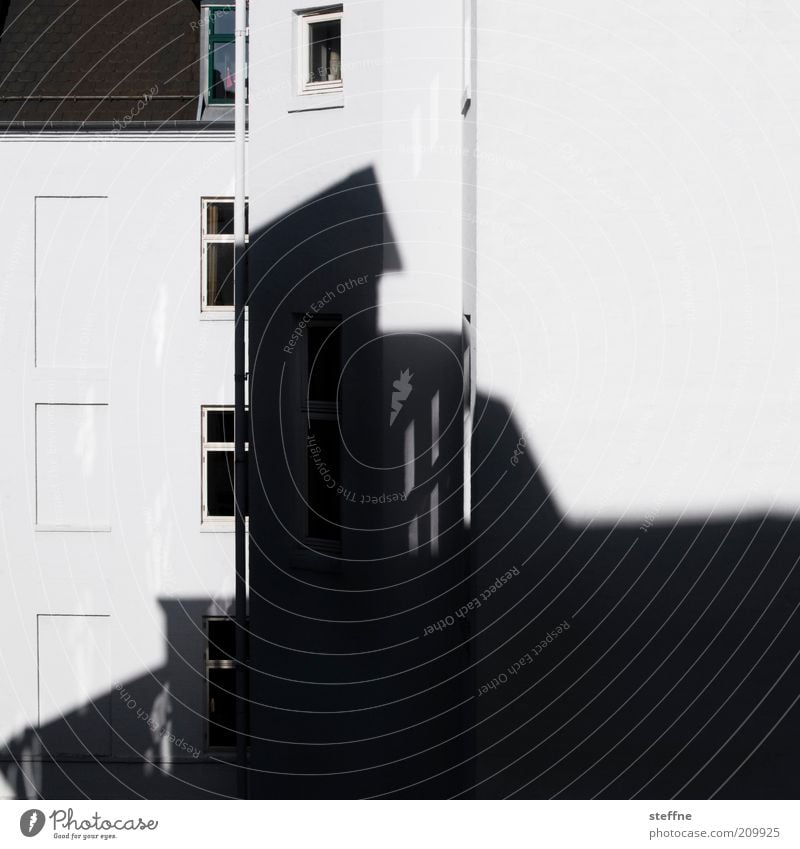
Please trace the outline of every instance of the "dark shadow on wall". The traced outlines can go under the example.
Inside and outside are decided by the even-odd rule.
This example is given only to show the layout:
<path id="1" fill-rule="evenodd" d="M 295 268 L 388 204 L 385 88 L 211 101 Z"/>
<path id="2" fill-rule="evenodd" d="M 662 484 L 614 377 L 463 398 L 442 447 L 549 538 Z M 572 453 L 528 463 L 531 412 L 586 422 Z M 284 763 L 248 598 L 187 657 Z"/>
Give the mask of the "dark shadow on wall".
<path id="1" fill-rule="evenodd" d="M 227 615 L 227 604 L 210 600 L 192 599 L 162 599 L 166 663 L 133 679 L 115 683 L 110 691 L 98 694 L 95 699 L 37 727 L 29 727 L 0 748 L 0 771 L 18 799 L 131 799 L 227 798 L 235 795 L 235 758 L 231 751 L 208 748 L 206 710 L 204 617 Z"/>
<path id="2" fill-rule="evenodd" d="M 255 795 L 266 785 L 278 797 L 373 795 L 386 789 L 398 795 L 552 798 L 672 798 L 796 798 L 799 789 L 794 767 L 800 748 L 795 731 L 800 680 L 797 674 L 800 534 L 797 523 L 783 517 L 622 527 L 567 524 L 557 512 L 531 451 L 505 405 L 478 396 L 474 444 L 472 581 L 460 585 L 462 563 L 437 579 L 422 574 L 430 554 L 407 555 L 377 566 L 344 561 L 328 572 L 301 565 L 285 569 L 254 558 L 254 587 L 282 591 L 252 602 L 253 677 L 251 782 Z M 127 702 L 129 697 L 187 745 L 203 745 L 202 617 L 216 611 L 206 601 L 166 601 L 166 663 L 39 730 L 30 728 L 6 745 L 0 768 L 19 798 L 215 798 L 234 794 L 233 756 L 193 757 L 178 745 L 168 748 Z M 114 758 L 47 758 L 55 739 L 72 751 L 80 749 L 72 729 L 86 728 L 97 703 L 108 703 L 115 729 Z M 406 645 L 386 646 L 417 635 L 449 613 L 429 590 L 438 579 L 453 612 L 473 597 L 483 599 L 475 614 Z M 406 539 L 411 514 L 426 508 L 423 495 L 404 515 L 398 504 L 380 514 L 405 523 L 385 535 L 387 550 Z M 399 573 L 420 583 L 418 589 L 372 590 Z M 423 608 L 385 620 L 377 619 L 410 598 Z M 402 671 L 430 659 L 430 671 Z M 368 587 L 367 593 L 341 594 L 334 590 Z M 342 684 L 345 674 L 369 683 Z M 531 659 L 509 672 L 527 654 Z"/>
<path id="3" fill-rule="evenodd" d="M 502 403 L 478 393 L 473 419 L 471 539 L 462 528 L 462 338 L 457 333 L 381 333 L 380 278 L 402 265 L 374 173 L 367 168 L 259 230 L 252 250 L 250 312 L 252 467 L 250 498 L 253 648 L 252 795 L 272 797 L 441 796 L 670 796 L 793 797 L 800 791 L 790 765 L 799 752 L 791 727 L 800 686 L 793 660 L 800 638 L 794 612 L 800 593 L 795 567 L 800 551 L 800 527 L 789 518 L 664 522 L 657 516 L 640 528 L 610 524 L 568 525 L 559 514 L 524 434 Z M 336 427 L 341 435 L 341 461 L 333 460 L 323 440 L 314 441 L 339 493 L 336 517 L 343 530 L 333 546 L 308 541 L 307 495 L 318 471 L 305 445 L 325 411 L 315 404 L 315 369 L 328 369 L 342 351 Z M 308 320 L 321 317 L 342 322 L 337 341 L 328 346 L 311 341 Z M 401 492 L 408 499 L 375 505 L 361 498 Z M 394 408 L 404 373 L 413 387 Z"/>
<path id="4" fill-rule="evenodd" d="M 468 658 L 463 621 L 433 642 L 425 629 L 456 611 L 467 597 L 461 495 L 461 337 L 452 333 L 381 333 L 379 289 L 382 276 L 403 267 L 373 169 L 357 172 L 251 235 L 250 264 L 251 449 L 250 528 L 253 730 L 250 785 L 253 797 L 447 796 L 463 788 L 469 750 L 466 729 L 470 700 L 462 673 Z"/>
<path id="5" fill-rule="evenodd" d="M 473 551 L 476 586 L 486 588 L 512 568 L 519 571 L 477 611 L 475 652 L 479 659 L 478 795 L 482 797 L 647 798 L 797 798 L 800 792 L 797 774 L 800 671 L 798 667 L 800 586 L 800 523 L 774 514 L 744 519 L 668 522 L 655 515 L 636 527 L 599 523 L 575 526 L 559 515 L 532 451 L 505 405 L 483 397 L 475 414 L 473 491 L 475 541 Z"/>

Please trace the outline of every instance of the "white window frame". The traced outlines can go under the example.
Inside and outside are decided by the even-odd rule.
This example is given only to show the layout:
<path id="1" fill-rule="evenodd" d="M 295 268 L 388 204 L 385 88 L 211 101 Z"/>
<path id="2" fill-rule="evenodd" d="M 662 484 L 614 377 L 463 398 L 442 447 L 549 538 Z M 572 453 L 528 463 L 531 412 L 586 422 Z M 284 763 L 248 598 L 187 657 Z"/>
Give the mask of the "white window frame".
<path id="1" fill-rule="evenodd" d="M 340 35 L 342 43 L 344 39 L 343 5 L 322 7 L 297 12 L 297 58 L 296 62 L 297 80 L 297 92 L 301 95 L 324 94 L 343 91 L 344 68 L 342 63 L 339 81 L 307 82 L 307 74 L 309 63 L 310 39 L 311 25 L 336 20 L 340 21 Z M 345 52 L 342 46 L 342 57 Z"/>
<path id="2" fill-rule="evenodd" d="M 207 289 L 208 279 L 208 245 L 214 243 L 223 243 L 234 244 L 235 240 L 234 234 L 227 235 L 213 234 L 208 233 L 208 205 L 215 203 L 234 203 L 234 197 L 217 196 L 219 197 L 202 197 L 201 202 L 201 312 L 208 313 L 221 313 L 233 316 L 234 305 L 209 305 L 208 300 L 208 293 Z M 245 242 L 249 244 L 249 233 L 245 233 Z M 246 199 L 247 206 L 250 200 Z"/>
<path id="3" fill-rule="evenodd" d="M 209 451 L 234 452 L 234 441 L 226 442 L 209 442 L 207 436 L 208 412 L 229 412 L 234 413 L 234 405 L 203 405 L 201 411 L 201 520 L 204 525 L 224 525 L 234 527 L 235 513 L 228 516 L 209 515 L 207 507 L 208 503 L 207 472 L 207 456 Z M 245 442 L 245 451 L 249 451 L 249 443 Z M 250 517 L 246 517 L 247 522 Z"/>

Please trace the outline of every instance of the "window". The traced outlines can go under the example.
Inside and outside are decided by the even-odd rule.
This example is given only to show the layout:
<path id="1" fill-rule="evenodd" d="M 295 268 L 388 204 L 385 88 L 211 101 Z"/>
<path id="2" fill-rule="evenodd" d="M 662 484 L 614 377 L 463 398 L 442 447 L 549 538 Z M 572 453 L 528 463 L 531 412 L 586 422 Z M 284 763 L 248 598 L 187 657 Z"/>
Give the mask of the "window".
<path id="1" fill-rule="evenodd" d="M 299 13 L 299 51 L 298 58 L 299 90 L 301 94 L 323 93 L 342 89 L 342 47 L 341 43 L 343 6 L 336 6 Z"/>
<path id="2" fill-rule="evenodd" d="M 234 201 L 230 198 L 211 198 L 202 200 L 202 310 L 206 312 L 217 311 L 232 311 L 234 303 Z M 249 205 L 245 204 L 245 240 L 249 243 Z"/>
<path id="3" fill-rule="evenodd" d="M 227 617 L 208 617 L 204 620 L 207 639 L 205 654 L 205 670 L 207 694 L 207 743 L 209 748 L 230 748 L 236 745 L 236 670 L 235 657 L 236 621 Z"/>
<path id="4" fill-rule="evenodd" d="M 208 7 L 207 28 L 208 103 L 214 105 L 233 105 L 235 98 L 235 7 L 230 5 Z M 245 61 L 246 75 L 245 84 L 247 87 L 247 56 Z"/>
<path id="5" fill-rule="evenodd" d="M 203 467 L 202 518 L 204 522 L 221 520 L 230 521 L 235 518 L 234 487 L 234 411 L 232 407 L 203 407 L 202 412 L 202 461 Z"/>
<path id="6" fill-rule="evenodd" d="M 340 318 L 320 316 L 307 324 L 302 380 L 301 412 L 306 438 L 305 535 L 314 547 L 337 547 L 341 539 L 340 511 L 341 501 L 341 464 L 341 406 L 339 402 L 339 385 L 341 366 Z"/>

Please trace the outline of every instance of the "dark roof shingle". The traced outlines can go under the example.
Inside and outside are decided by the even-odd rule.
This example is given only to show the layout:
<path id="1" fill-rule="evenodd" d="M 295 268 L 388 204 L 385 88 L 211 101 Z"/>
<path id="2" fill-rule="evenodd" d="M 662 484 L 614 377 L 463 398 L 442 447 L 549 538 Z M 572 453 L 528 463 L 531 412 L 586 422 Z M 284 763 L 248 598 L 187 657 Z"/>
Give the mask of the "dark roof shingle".
<path id="1" fill-rule="evenodd" d="M 0 40 L 0 121 L 65 121 L 70 122 L 144 120 L 151 122 L 195 119 L 198 98 L 199 8 L 193 0 L 14 0 L 9 0 L 5 24 Z M 0 26 L 3 8 L 0 0 Z"/>

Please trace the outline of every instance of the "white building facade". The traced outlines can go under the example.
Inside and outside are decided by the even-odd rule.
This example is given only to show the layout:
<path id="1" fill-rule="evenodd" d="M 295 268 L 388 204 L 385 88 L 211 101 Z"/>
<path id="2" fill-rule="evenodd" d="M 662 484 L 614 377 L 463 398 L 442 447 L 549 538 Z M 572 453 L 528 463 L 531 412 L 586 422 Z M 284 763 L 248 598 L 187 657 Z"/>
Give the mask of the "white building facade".
<path id="1" fill-rule="evenodd" d="M 4 626 L 3 737 L 10 742 L 12 760 L 3 764 L 8 794 L 144 795 L 167 781 L 169 794 L 230 793 L 231 779 L 209 759 L 204 676 L 204 616 L 225 614 L 233 592 L 233 523 L 203 520 L 202 408 L 232 404 L 232 313 L 201 311 L 202 198 L 232 195 L 231 133 L 7 134 L 0 148 L 7 180 L 2 212 L 10 253 L 3 272 L 3 388 L 9 410 L 3 466 L 4 596 L 12 601 Z M 184 744 L 165 745 L 171 733 Z M 32 731 L 43 728 L 41 743 Z"/>
<path id="2" fill-rule="evenodd" d="M 782 795 L 797 745 L 781 723 L 793 709 L 793 611 L 799 602 L 795 372 L 798 160 L 797 23 L 779 2 L 663 6 L 569 0 L 556 10 L 497 0 L 362 2 L 299 8 L 283 0 L 250 9 L 247 181 L 249 232 L 249 792 L 253 797 L 608 795 Z M 230 7 L 205 3 L 186 26 L 198 40 L 196 121 L 160 123 L 106 118 L 106 126 L 9 125 L 0 143 L 4 187 L 0 218 L 6 249 L 0 273 L 3 416 L 0 499 L 3 680 L 0 696 L 3 794 L 10 797 L 235 795 L 229 618 L 234 587 L 230 473 L 234 325 L 228 278 L 233 161 Z"/>
<path id="3" fill-rule="evenodd" d="M 232 679 L 230 647 L 209 636 L 209 624 L 231 615 L 234 590 L 233 524 L 224 495 L 209 492 L 226 477 L 233 395 L 233 314 L 224 271 L 229 239 L 214 232 L 210 207 L 232 200 L 234 154 L 226 80 L 211 93 L 217 43 L 209 39 L 215 23 L 224 67 L 228 7 L 205 3 L 194 27 L 201 48 L 198 123 L 137 121 L 126 103 L 119 103 L 119 119 L 77 127 L 44 122 L 8 124 L 0 149 L 6 181 L 1 216 L 9 243 L 3 273 L 3 387 L 9 410 L 3 461 L 3 595 L 13 601 L 2 630 L 4 667 L 2 718 L 4 795 L 11 797 L 235 795 L 235 757 L 226 707 L 214 723 L 214 681 L 227 705 Z M 352 173 L 370 170 L 389 216 L 402 261 L 381 281 L 364 279 L 375 336 L 428 329 L 460 333 L 460 180 L 461 10 L 456 2 L 419 13 L 412 31 L 403 26 L 409 12 L 381 2 L 298 11 L 289 4 L 254 8 L 250 14 L 248 173 L 250 234 Z M 338 54 L 324 58 L 336 79 L 310 79 L 305 71 L 319 61 L 308 26 L 338 24 Z M 394 372 L 379 377 L 381 426 L 403 446 L 401 425 L 388 432 Z M 435 550 L 436 524 L 423 531 L 425 548 Z M 281 315 L 290 326 L 296 303 Z M 419 402 L 430 420 L 430 396 Z"/>
<path id="4" fill-rule="evenodd" d="M 509 685 L 479 697 L 478 792 L 487 796 L 657 798 L 721 796 L 779 798 L 795 795 L 796 679 L 797 527 L 800 481 L 795 433 L 800 416 L 797 389 L 798 289 L 798 103 L 796 88 L 800 32 L 795 14 L 779 2 L 620 3 L 571 0 L 554 5 L 477 0 L 473 5 L 474 109 L 470 122 L 473 184 L 465 214 L 475 252 L 466 273 L 465 301 L 474 296 L 478 401 L 472 449 L 473 563 L 487 586 L 513 566 L 521 572 L 476 614 L 476 631 L 482 634 L 480 684 L 519 668 Z"/>

